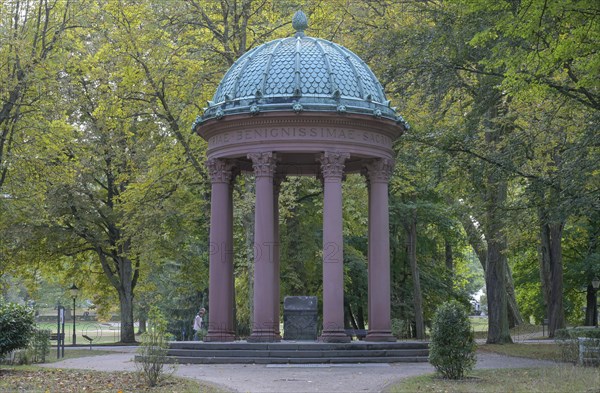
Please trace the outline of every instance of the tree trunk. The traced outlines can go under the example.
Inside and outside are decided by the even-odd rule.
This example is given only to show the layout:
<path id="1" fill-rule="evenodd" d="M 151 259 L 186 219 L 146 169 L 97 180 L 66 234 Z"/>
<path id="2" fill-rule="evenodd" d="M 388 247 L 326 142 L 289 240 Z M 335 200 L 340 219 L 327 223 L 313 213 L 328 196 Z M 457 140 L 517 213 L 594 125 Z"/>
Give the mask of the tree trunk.
<path id="1" fill-rule="evenodd" d="M 589 283 L 587 287 L 586 300 L 586 309 L 585 326 L 598 326 L 598 289 L 594 289 L 591 282 L 597 273 L 589 271 L 588 276 Z M 592 224 L 600 221 L 600 212 L 597 211 L 589 217 L 590 229 L 588 236 L 588 242 L 587 257 L 600 252 L 600 226 Z"/>
<path id="2" fill-rule="evenodd" d="M 562 254 L 562 232 L 564 227 L 563 223 L 554 223 L 550 225 L 550 232 L 551 238 L 550 245 L 551 267 L 551 277 L 550 306 L 549 329 L 549 337 L 553 337 L 556 330 L 564 328 L 566 325 L 563 302 L 563 277 Z"/>
<path id="3" fill-rule="evenodd" d="M 119 291 L 120 310 L 121 324 L 121 330 L 120 339 L 121 343 L 135 343 L 135 337 L 133 315 L 133 294 L 129 293 L 125 291 Z"/>
<path id="4" fill-rule="evenodd" d="M 540 241 L 538 249 L 539 255 L 539 271 L 541 284 L 541 288 L 544 304 L 544 308 L 546 311 L 546 318 L 549 318 L 550 292 L 551 283 L 550 266 L 551 266 L 549 249 L 550 251 L 550 236 L 548 232 L 549 229 L 547 225 L 540 224 L 540 231 L 539 233 Z M 545 222 L 547 219 L 545 210 L 541 208 L 538 211 L 539 219 L 541 223 Z"/>
<path id="5" fill-rule="evenodd" d="M 420 278 L 416 252 L 417 232 L 417 214 L 416 209 L 413 208 L 408 218 L 409 221 L 405 225 L 407 236 L 408 259 L 409 258 L 413 280 L 413 298 L 415 318 L 415 334 L 417 339 L 424 339 L 425 333 L 423 313 L 422 296 L 420 284 Z"/>
<path id="6" fill-rule="evenodd" d="M 509 327 L 512 328 L 519 325 L 523 324 L 524 322 L 522 315 L 520 313 L 516 299 L 516 295 L 514 289 L 514 283 L 511 268 L 506 261 L 505 287 L 507 295 L 508 309 Z"/>
<path id="7" fill-rule="evenodd" d="M 359 329 L 357 322 L 352 310 L 351 305 L 347 302 L 345 302 L 345 307 L 346 311 L 345 314 L 346 320 L 345 327 L 355 329 L 355 330 Z"/>
<path id="8" fill-rule="evenodd" d="M 506 291 L 504 290 L 505 284 L 505 258 L 502 254 L 503 246 L 494 242 L 488 245 L 488 267 L 485 274 L 486 282 L 488 309 L 488 331 L 487 344 L 499 344 L 513 342 L 510 336 L 507 309 L 508 305 Z"/>
<path id="9" fill-rule="evenodd" d="M 593 288 L 591 283 L 587 285 L 586 298 L 586 310 L 585 321 L 584 326 L 598 326 L 597 294 L 597 290 Z"/>
<path id="10" fill-rule="evenodd" d="M 140 335 L 146 332 L 147 330 L 147 320 L 145 316 L 144 317 L 140 317 L 139 320 L 138 330 L 137 334 Z"/>
<path id="11" fill-rule="evenodd" d="M 452 246 L 448 239 L 445 239 L 445 266 L 448 273 L 446 281 L 446 284 L 449 289 L 453 288 L 453 283 L 455 275 L 454 272 L 454 263 Z"/>
<path id="12" fill-rule="evenodd" d="M 501 208 L 507 199 L 507 182 L 503 179 L 498 179 L 499 175 L 496 171 L 487 176 L 487 185 L 486 227 L 485 235 L 487 242 L 487 264 L 485 273 L 488 305 L 488 331 L 487 344 L 496 344 L 511 343 L 508 316 L 508 306 L 506 286 L 507 262 L 505 254 L 507 246 L 506 238 L 502 231 L 503 227 Z"/>
<path id="13" fill-rule="evenodd" d="M 488 249 L 484 237 L 478 228 L 477 228 L 468 214 L 464 213 L 460 217 L 463 228 L 467 234 L 468 241 L 481 263 L 484 273 L 487 271 L 487 259 Z M 523 319 L 518 308 L 511 271 L 507 263 L 506 270 L 505 288 L 507 295 L 509 322 L 509 327 L 513 327 L 523 323 Z"/>
<path id="14" fill-rule="evenodd" d="M 357 314 L 357 320 L 358 328 L 364 330 L 366 329 L 365 325 L 365 321 L 364 310 L 363 306 L 359 305 L 358 307 Z"/>
<path id="15" fill-rule="evenodd" d="M 120 339 L 122 343 L 135 343 L 135 337 L 133 311 L 133 302 L 134 296 L 133 292 L 139 276 L 139 264 L 137 263 L 133 266 L 132 262 L 129 258 L 121 257 L 117 254 L 113 254 L 109 259 L 106 254 L 100 247 L 96 247 L 96 251 L 101 263 L 104 272 L 110 283 L 117 291 L 119 298 L 121 325 Z M 111 265 L 109 265 L 109 260 L 113 264 L 118 275 L 113 270 Z M 128 245 L 124 244 L 124 249 L 128 249 Z"/>
<path id="16" fill-rule="evenodd" d="M 449 273 L 453 275 L 454 271 L 454 266 L 453 253 L 452 246 L 448 240 L 446 238 L 445 243 L 445 264 L 446 268 L 449 272 Z"/>
<path id="17" fill-rule="evenodd" d="M 473 250 L 477 256 L 481 264 L 484 271 L 486 270 L 487 252 L 487 246 L 481 232 L 475 225 L 469 213 L 465 211 L 460 214 L 460 219 L 463 227 L 467 235 L 467 239 Z"/>
<path id="18" fill-rule="evenodd" d="M 133 279 L 133 272 L 131 259 L 126 258 L 120 258 L 120 280 L 121 284 L 117 289 L 119 294 L 121 323 L 121 343 L 135 343 L 135 336 L 133 312 L 133 300 L 134 298 L 132 281 Z"/>
<path id="19" fill-rule="evenodd" d="M 566 326 L 563 301 L 563 277 L 562 254 L 562 233 L 564 226 L 564 222 L 552 222 L 549 212 L 546 208 L 540 208 L 538 211 L 540 222 L 540 275 L 542 282 L 542 290 L 547 312 L 549 337 L 554 337 L 555 331 Z"/>
<path id="20" fill-rule="evenodd" d="M 549 337 L 553 337 L 556 330 L 564 328 L 566 325 L 563 302 L 563 278 L 562 255 L 562 239 L 563 223 L 553 223 L 548 225 L 550 238 L 549 240 L 550 250 L 550 290 L 548 320 Z"/>

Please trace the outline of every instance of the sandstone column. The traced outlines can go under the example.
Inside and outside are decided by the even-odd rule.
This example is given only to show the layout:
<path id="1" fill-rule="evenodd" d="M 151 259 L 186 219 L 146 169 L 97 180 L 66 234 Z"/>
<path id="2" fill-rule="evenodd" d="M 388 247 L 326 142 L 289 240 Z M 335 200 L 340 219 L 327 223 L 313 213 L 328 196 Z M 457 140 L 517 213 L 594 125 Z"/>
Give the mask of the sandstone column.
<path id="1" fill-rule="evenodd" d="M 350 338 L 344 333 L 344 280 L 343 257 L 343 229 L 342 206 L 342 181 L 344 162 L 349 157 L 349 153 L 325 152 L 320 158 L 324 189 L 323 216 L 323 330 L 320 340 L 327 342 L 349 342 Z"/>
<path id="2" fill-rule="evenodd" d="M 394 164 L 392 159 L 378 159 L 367 165 L 367 172 L 369 184 L 369 200 L 368 269 L 368 300 L 369 330 L 365 340 L 370 341 L 397 341 L 391 333 L 391 306 L 389 225 L 388 183 L 392 173 Z"/>
<path id="3" fill-rule="evenodd" d="M 231 283 L 233 279 L 233 237 L 231 220 L 232 216 L 232 195 L 231 191 L 232 169 L 233 165 L 229 161 L 222 159 L 209 159 L 206 163 L 211 180 L 211 201 L 209 269 L 209 317 L 208 332 L 203 341 L 233 341 L 235 337 L 233 329 L 233 317 L 234 297 Z"/>
<path id="4" fill-rule="evenodd" d="M 248 156 L 252 161 L 255 176 L 256 188 L 254 253 L 255 260 L 254 273 L 254 322 L 252 334 L 247 340 L 251 342 L 266 342 L 279 341 L 282 337 L 277 333 L 279 320 L 275 321 L 274 309 L 277 301 L 274 297 L 276 280 L 280 279 L 275 274 L 275 262 L 274 258 L 275 248 L 274 195 L 273 185 L 275 166 L 275 155 L 271 152 L 250 153 Z"/>

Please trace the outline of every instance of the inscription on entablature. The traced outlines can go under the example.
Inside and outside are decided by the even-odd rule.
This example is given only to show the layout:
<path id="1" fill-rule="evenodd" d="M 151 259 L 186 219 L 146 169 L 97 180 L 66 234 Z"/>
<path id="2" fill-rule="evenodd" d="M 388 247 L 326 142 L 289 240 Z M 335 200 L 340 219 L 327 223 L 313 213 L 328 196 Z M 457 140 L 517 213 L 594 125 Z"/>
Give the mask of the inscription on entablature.
<path id="1" fill-rule="evenodd" d="M 244 130 L 230 131 L 217 134 L 209 139 L 209 147 L 217 147 L 229 144 L 259 141 L 290 140 L 343 141 L 388 147 L 392 146 L 392 141 L 390 137 L 374 132 L 369 131 L 322 127 L 274 127 L 270 128 L 261 128 Z"/>

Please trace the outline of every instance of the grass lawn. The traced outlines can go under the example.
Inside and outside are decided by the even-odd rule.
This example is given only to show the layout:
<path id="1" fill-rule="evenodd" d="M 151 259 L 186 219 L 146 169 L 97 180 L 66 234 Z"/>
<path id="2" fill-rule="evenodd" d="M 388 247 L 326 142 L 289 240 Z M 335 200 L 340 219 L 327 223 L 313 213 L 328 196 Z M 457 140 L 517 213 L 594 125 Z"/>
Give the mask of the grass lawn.
<path id="1" fill-rule="evenodd" d="M 488 328 L 488 319 L 484 317 L 475 317 L 471 316 L 473 317 L 469 317 L 472 329 L 476 332 L 487 332 Z"/>
<path id="2" fill-rule="evenodd" d="M 597 368 L 586 368 L 567 365 L 558 365 L 554 367 L 522 369 L 502 369 L 476 370 L 470 373 L 466 379 L 456 381 L 444 380 L 433 374 L 410 378 L 388 388 L 387 392 L 394 393 L 435 392 L 460 393 L 467 392 L 490 393 L 528 392 L 535 393 L 561 392 L 570 393 L 580 392 L 585 393 L 600 393 L 600 374 Z"/>
<path id="3" fill-rule="evenodd" d="M 551 342 L 547 343 L 541 344 L 522 344 L 517 343 L 500 345 L 498 344 L 483 344 L 478 346 L 478 350 L 484 352 L 491 352 L 511 356 L 521 357 L 545 360 L 561 361 L 561 352 L 559 346 Z"/>
<path id="4" fill-rule="evenodd" d="M 455 381 L 441 379 L 437 374 L 430 374 L 416 377 L 408 378 L 397 384 L 391 386 L 385 391 L 390 393 L 419 392 L 438 392 L 457 393 L 470 392 L 493 393 L 516 392 L 561 392 L 570 393 L 574 392 L 593 393 L 600 393 L 600 372 L 598 368 L 574 366 L 570 364 L 559 363 L 555 366 L 535 368 L 474 370 L 468 374 L 467 378 Z M 505 355 L 538 359 L 559 361 L 561 357 L 559 346 L 553 343 L 546 344 L 530 344 L 480 345 L 478 351 L 498 353 Z"/>
<path id="5" fill-rule="evenodd" d="M 109 351 L 98 349 L 88 350 L 90 349 L 69 349 L 65 348 L 64 357 L 57 358 L 57 351 L 55 347 L 52 347 L 50 352 L 46 359 L 46 363 L 52 363 L 68 359 L 83 357 L 104 355 L 114 353 L 114 351 Z"/>

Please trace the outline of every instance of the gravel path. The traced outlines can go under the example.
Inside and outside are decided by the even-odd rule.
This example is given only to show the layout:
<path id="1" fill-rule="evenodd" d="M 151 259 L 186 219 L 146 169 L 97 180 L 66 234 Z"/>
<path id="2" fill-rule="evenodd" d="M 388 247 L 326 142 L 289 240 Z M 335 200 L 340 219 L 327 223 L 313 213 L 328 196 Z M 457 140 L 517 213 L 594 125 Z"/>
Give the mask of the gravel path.
<path id="1" fill-rule="evenodd" d="M 395 363 L 391 364 L 283 365 L 241 365 L 237 364 L 221 365 L 178 365 L 174 375 L 205 381 L 232 391 L 257 393 L 261 392 L 317 392 L 321 393 L 340 392 L 381 392 L 387 386 L 403 378 L 434 372 L 434 368 L 427 363 Z M 103 371 L 136 371 L 133 359 L 135 348 L 115 349 L 116 353 L 112 354 L 71 359 L 43 365 L 45 367 L 85 369 Z M 559 367 L 555 362 L 512 357 L 488 353 L 478 353 L 477 369 L 543 367 Z"/>

